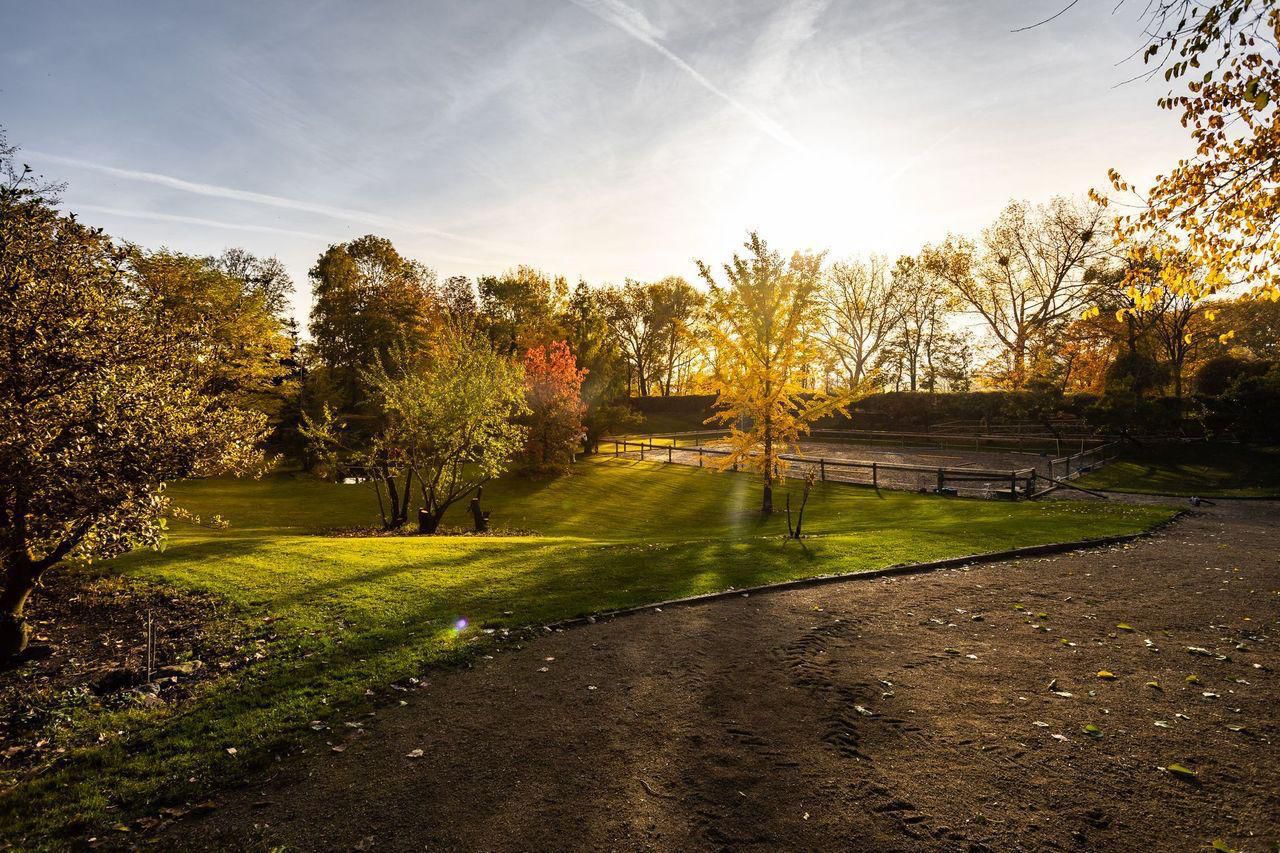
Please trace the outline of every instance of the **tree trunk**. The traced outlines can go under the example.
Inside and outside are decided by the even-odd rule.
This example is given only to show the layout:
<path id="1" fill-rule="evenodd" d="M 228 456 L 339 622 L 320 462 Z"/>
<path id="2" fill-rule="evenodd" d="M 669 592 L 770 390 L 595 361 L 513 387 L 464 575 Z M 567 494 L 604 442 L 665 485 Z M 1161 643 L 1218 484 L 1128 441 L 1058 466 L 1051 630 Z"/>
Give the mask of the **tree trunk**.
<path id="1" fill-rule="evenodd" d="M 0 593 L 0 661 L 9 660 L 21 655 L 26 649 L 31 635 L 24 614 L 24 607 L 39 578 L 39 572 L 30 560 L 20 554 L 7 559 L 4 572 L 4 589 Z"/>
<path id="2" fill-rule="evenodd" d="M 762 505 L 762 513 L 767 515 L 772 513 L 773 509 L 772 489 L 773 479 L 773 451 L 771 413 L 767 412 L 764 421 L 764 485 Z"/>

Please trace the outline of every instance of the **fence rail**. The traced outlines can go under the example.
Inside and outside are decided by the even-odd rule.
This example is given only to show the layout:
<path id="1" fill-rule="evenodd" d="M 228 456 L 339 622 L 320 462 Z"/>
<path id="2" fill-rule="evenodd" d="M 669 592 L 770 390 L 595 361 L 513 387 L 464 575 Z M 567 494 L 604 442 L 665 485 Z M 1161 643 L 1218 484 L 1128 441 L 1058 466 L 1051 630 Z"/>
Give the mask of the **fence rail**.
<path id="1" fill-rule="evenodd" d="M 1035 468 L 1013 469 L 986 469 L 856 460 L 782 453 L 779 458 L 789 465 L 778 472 L 781 477 L 794 476 L 806 467 L 810 467 L 821 481 L 840 482 L 896 490 L 922 491 L 956 495 L 961 493 L 1015 500 L 1036 494 L 1039 474 Z M 731 450 L 700 444 L 680 446 L 668 435 L 603 441 L 603 450 L 611 445 L 614 456 L 706 467 L 711 460 L 728 456 Z"/>
<path id="2" fill-rule="evenodd" d="M 793 477 L 806 467 L 811 468 L 820 480 L 872 486 L 876 488 L 929 492 L 954 495 L 962 494 L 1010 500 L 1038 497 L 1058 488 L 1056 481 L 1070 481 L 1112 459 L 1118 447 L 1114 442 L 1088 447 L 1064 456 L 1051 456 L 1035 466 L 1009 469 L 926 465 L 785 453 L 778 457 L 788 465 L 778 475 Z M 727 430 L 694 431 L 613 438 L 602 441 L 601 449 L 616 456 L 706 467 L 711 460 L 728 456 L 732 452 L 713 443 L 729 434 Z M 936 439 L 928 434 L 894 433 L 874 433 L 890 443 L 906 447 L 957 447 L 953 444 L 910 444 L 912 438 Z M 960 449 L 1000 450 L 980 442 L 975 448 L 970 436 L 959 445 Z M 813 438 L 829 442 L 828 431 L 815 430 Z M 847 438 L 851 431 L 838 431 Z M 941 436 L 946 441 L 956 436 Z"/>

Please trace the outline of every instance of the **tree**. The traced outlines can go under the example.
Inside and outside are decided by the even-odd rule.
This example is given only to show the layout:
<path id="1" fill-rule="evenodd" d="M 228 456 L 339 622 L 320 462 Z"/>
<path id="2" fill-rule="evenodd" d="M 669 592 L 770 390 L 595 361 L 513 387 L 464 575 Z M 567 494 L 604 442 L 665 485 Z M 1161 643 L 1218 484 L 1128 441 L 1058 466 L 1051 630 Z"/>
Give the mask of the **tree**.
<path id="1" fill-rule="evenodd" d="M 745 245 L 746 257 L 736 255 L 723 267 L 727 284 L 721 286 L 706 263 L 698 262 L 700 273 L 710 288 L 708 338 L 717 351 L 712 379 L 718 393 L 717 411 L 710 420 L 729 426 L 729 453 L 718 461 L 724 467 L 743 465 L 763 475 L 762 513 L 772 513 L 772 484 L 786 467 L 781 455 L 792 449 L 814 420 L 843 408 L 853 395 L 832 396 L 820 391 L 808 392 L 809 372 L 821 357 L 817 332 L 823 255 L 794 253 L 788 263 L 754 232 L 750 232 Z"/>
<path id="2" fill-rule="evenodd" d="M 321 453 L 346 457 L 360 468 L 374 487 L 385 530 L 396 530 L 408 523 L 411 498 L 416 492 L 422 500 L 422 531 L 435 533 L 449 507 L 476 488 L 505 471 L 511 457 L 520 447 L 526 432 L 512 421 L 525 412 L 522 370 L 504 355 L 498 353 L 479 331 L 454 324 L 445 324 L 424 351 L 416 354 L 404 348 L 395 349 L 389 359 L 365 372 L 364 379 L 385 417 L 385 426 L 366 443 L 354 448 L 347 444 L 341 424 L 328 414 L 307 421 L 303 431 Z"/>
<path id="3" fill-rule="evenodd" d="M 465 276 L 457 275 L 446 278 L 440 287 L 440 298 L 441 306 L 447 316 L 454 322 L 468 325 L 476 323 L 479 312 L 479 307 L 472 282 Z"/>
<path id="4" fill-rule="evenodd" d="M 274 418 L 295 389 L 284 381 L 291 371 L 289 361 L 294 346 L 283 318 L 272 306 L 281 307 L 279 295 L 286 292 L 287 275 L 281 283 L 283 272 L 268 264 L 269 280 L 266 285 L 254 270 L 260 262 L 240 250 L 230 250 L 223 258 L 233 258 L 229 263 L 167 251 L 147 252 L 134 247 L 130 253 L 130 266 L 143 309 L 152 315 L 153 322 L 188 338 L 191 346 L 199 348 L 198 368 L 208 393 L 231 395 L 238 406 L 260 410 Z"/>
<path id="5" fill-rule="evenodd" d="M 626 403 L 625 366 L 615 338 L 608 325 L 608 301 L 609 291 L 591 287 L 581 280 L 573 291 L 564 320 L 569 345 L 579 366 L 587 371 L 581 390 L 581 397 L 586 409 L 583 419 L 583 452 L 598 453 L 601 438 L 605 435 L 633 428 L 640 424 L 640 416 Z"/>
<path id="6" fill-rule="evenodd" d="M 1236 282 L 1253 286 L 1254 295 L 1280 301 L 1280 144 L 1280 54 L 1280 6 L 1254 0 L 1158 0 L 1148 6 L 1147 34 L 1150 41 L 1142 57 L 1155 74 L 1163 67 L 1165 81 L 1186 80 L 1186 94 L 1169 93 L 1157 102 L 1162 109 L 1180 113 L 1181 124 L 1190 130 L 1196 148 L 1193 155 L 1178 162 L 1168 174 L 1159 176 L 1144 197 L 1113 168 L 1108 173 L 1116 193 L 1134 193 L 1139 210 L 1116 219 L 1119 238 L 1140 247 L 1150 237 L 1175 232 L 1185 236 L 1187 254 L 1204 275 L 1182 281 L 1180 295 L 1196 300 Z M 1092 193 L 1102 203 L 1108 200 L 1100 193 Z"/>
<path id="7" fill-rule="evenodd" d="M 651 285 L 655 314 L 653 321 L 657 334 L 658 381 L 661 395 L 667 397 L 682 391 L 700 348 L 698 342 L 704 305 L 704 297 L 684 279 L 677 276 L 669 276 Z"/>
<path id="8" fill-rule="evenodd" d="M 241 282 L 246 295 L 252 294 L 260 297 L 267 312 L 282 320 L 287 318 L 289 311 L 289 298 L 294 291 L 293 283 L 283 263 L 276 257 L 260 258 L 241 248 L 228 248 L 219 257 L 207 259 L 209 263 L 221 272 Z"/>
<path id="9" fill-rule="evenodd" d="M 947 282 L 963 302 L 980 316 L 1007 356 L 1006 383 L 1015 388 L 1023 388 L 1031 377 L 1028 368 L 1037 347 L 1043 346 L 1050 335 L 1091 301 L 1093 294 L 1085 275 L 1086 268 L 1103 254 L 1105 241 L 1095 239 L 1102 208 L 1095 204 L 1080 204 L 1058 196 L 1045 205 L 1033 206 L 1017 201 L 1010 202 L 993 225 L 984 230 L 980 247 L 966 238 L 950 237 L 940 246 L 926 246 L 921 258 L 927 270 Z"/>
<path id="10" fill-rule="evenodd" d="M 627 280 L 621 288 L 610 288 L 604 292 L 607 321 L 625 365 L 627 395 L 649 396 L 661 340 L 661 327 L 658 321 L 653 291 L 643 283 Z"/>
<path id="11" fill-rule="evenodd" d="M 561 276 L 552 276 L 531 267 L 522 265 L 499 276 L 483 276 L 478 281 L 480 311 L 491 341 L 500 351 L 512 355 L 533 346 L 544 346 L 565 336 L 559 319 L 565 310 L 569 292 L 567 280 Z"/>
<path id="12" fill-rule="evenodd" d="M 946 283 L 928 269 L 926 265 L 909 256 L 901 256 L 892 269 L 892 289 L 896 303 L 896 318 L 884 347 L 898 366 L 899 377 L 905 374 L 909 391 L 916 391 L 923 383 L 931 393 L 936 389 L 938 362 L 947 346 L 945 317 L 955 300 Z"/>
<path id="13" fill-rule="evenodd" d="M 314 296 L 309 325 L 317 358 L 327 370 L 336 398 L 333 402 L 339 411 L 352 411 L 364 404 L 366 396 L 360 382 L 363 373 L 383 363 L 396 346 L 407 346 L 412 351 L 423 351 L 438 314 L 434 272 L 421 264 L 402 257 L 388 239 L 370 235 L 346 243 L 332 245 L 322 254 L 310 272 Z"/>
<path id="14" fill-rule="evenodd" d="M 205 343 L 156 319 L 146 306 L 128 270 L 128 250 L 115 246 L 108 236 L 58 212 L 51 201 L 19 178 L 0 185 L 0 553 L 4 587 L 0 594 L 0 657 L 12 657 L 25 650 L 29 635 L 23 609 L 44 573 L 65 560 L 105 558 L 161 540 L 167 503 L 165 483 L 178 479 L 249 471 L 260 461 L 256 446 L 263 435 L 264 415 L 243 410 L 208 385 L 200 360 Z"/>
<path id="15" fill-rule="evenodd" d="M 879 256 L 872 256 L 867 262 L 851 261 L 834 264 L 825 279 L 820 298 L 822 344 L 843 373 L 843 388 L 860 389 L 872 379 L 883 349 L 901 317 L 900 292 L 890 278 L 886 260 Z"/>
<path id="16" fill-rule="evenodd" d="M 554 342 L 546 347 L 533 347 L 526 352 L 523 363 L 528 415 L 528 434 L 526 456 L 534 469 L 562 469 L 573 462 L 575 450 L 584 438 L 583 417 L 586 411 L 580 392 L 587 370 L 578 368 L 573 354 L 565 342 Z"/>

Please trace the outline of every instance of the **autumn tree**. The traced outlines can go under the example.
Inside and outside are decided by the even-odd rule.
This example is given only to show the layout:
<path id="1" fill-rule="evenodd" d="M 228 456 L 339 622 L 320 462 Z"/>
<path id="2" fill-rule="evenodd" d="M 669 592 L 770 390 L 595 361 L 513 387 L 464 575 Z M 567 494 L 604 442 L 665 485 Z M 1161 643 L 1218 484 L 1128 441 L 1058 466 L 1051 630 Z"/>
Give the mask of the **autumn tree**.
<path id="1" fill-rule="evenodd" d="M 717 350 L 712 378 L 718 394 L 716 414 L 709 420 L 729 427 L 728 454 L 718 460 L 725 467 L 741 465 L 763 474 L 762 512 L 773 511 L 773 482 L 786 470 L 782 455 L 793 448 L 814 420 L 842 408 L 851 395 L 832 396 L 809 388 L 810 372 L 820 359 L 818 324 L 823 255 L 796 253 L 787 261 L 752 231 L 744 245 L 746 256 L 735 255 L 723 268 L 726 283 L 720 285 L 710 267 L 699 260 L 699 272 L 710 287 L 708 341 Z"/>
<path id="2" fill-rule="evenodd" d="M 368 397 L 360 382 L 363 373 L 384 362 L 395 347 L 403 345 L 413 350 L 424 349 L 437 313 L 434 271 L 401 255 L 387 239 L 370 235 L 346 243 L 332 245 L 322 254 L 310 272 L 314 297 L 310 320 L 310 329 L 318 362 L 328 373 L 327 380 L 333 391 L 332 405 L 341 412 L 356 410 Z"/>
<path id="3" fill-rule="evenodd" d="M 302 429 L 320 454 L 329 454 L 367 477 L 375 493 L 385 529 L 396 530 L 408 523 L 414 495 L 420 498 L 422 532 L 436 532 L 448 508 L 487 481 L 503 473 L 524 439 L 525 431 L 514 421 L 525 412 L 522 371 L 476 330 L 452 323 L 443 325 L 421 352 L 396 347 L 388 359 L 365 371 L 363 379 L 384 416 L 384 426 L 365 443 L 351 445 L 341 422 L 326 411 L 318 418 L 309 418 Z"/>
<path id="4" fill-rule="evenodd" d="M 167 505 L 164 484 L 179 479 L 249 471 L 258 461 L 265 416 L 241 409 L 210 385 L 200 360 L 207 345 L 149 312 L 129 268 L 128 249 L 114 245 L 108 236 L 64 214 L 17 169 L 0 168 L 9 177 L 0 181 L 0 564 L 4 576 L 0 600 L 0 658 L 22 654 L 30 636 L 23 609 L 45 573 L 63 561 L 101 559 L 160 542 Z M 0 167 L 11 167 L 5 151 L 0 150 Z"/>
<path id="5" fill-rule="evenodd" d="M 502 352 L 512 355 L 533 346 L 544 346 L 555 340 L 561 340 L 564 336 L 560 319 L 566 308 L 569 294 L 568 282 L 564 277 L 550 275 L 532 267 L 522 265 L 497 276 L 483 276 L 477 281 L 480 315 L 492 343 Z"/>
<path id="6" fill-rule="evenodd" d="M 275 258 L 263 262 L 240 250 L 232 250 L 218 259 L 185 255 L 165 250 L 149 252 L 131 246 L 129 265 L 142 309 L 151 315 L 153 322 L 187 338 L 198 351 L 198 366 L 207 392 L 230 395 L 238 406 L 262 411 L 272 418 L 278 415 L 295 388 L 287 380 L 292 370 L 289 361 L 294 345 L 282 312 L 287 306 L 283 299 L 292 288 Z"/>
<path id="7" fill-rule="evenodd" d="M 1143 61 L 1168 82 L 1185 81 L 1185 90 L 1160 97 L 1158 106 L 1177 114 L 1195 143 L 1195 152 L 1158 178 L 1144 194 L 1113 169 L 1108 173 L 1115 192 L 1134 195 L 1138 209 L 1117 218 L 1116 231 L 1121 241 L 1140 248 L 1154 238 L 1173 232 L 1185 238 L 1187 256 L 1204 274 L 1180 281 L 1180 295 L 1197 300 L 1232 284 L 1248 285 L 1256 296 L 1280 301 L 1280 122 L 1280 52 L 1280 8 L 1276 3 L 1251 0 L 1158 0 L 1149 5 Z"/>
<path id="8" fill-rule="evenodd" d="M 853 260 L 833 264 L 825 277 L 820 294 L 820 332 L 823 347 L 841 374 L 841 388 L 860 389 L 873 380 L 875 370 L 887 342 L 900 320 L 901 308 L 898 290 L 891 279 L 886 258 L 873 256 L 866 261 Z"/>
<path id="9" fill-rule="evenodd" d="M 586 410 L 581 397 L 581 388 L 587 372 L 577 366 L 574 356 L 566 343 L 562 341 L 528 349 L 523 360 L 528 429 L 526 455 L 531 468 L 542 470 L 559 469 L 570 465 L 584 434 L 583 418 Z"/>
<path id="10" fill-rule="evenodd" d="M 926 247 L 921 257 L 926 270 L 949 284 L 962 304 L 979 315 L 1004 352 L 1007 365 L 1005 381 L 1010 387 L 1021 388 L 1028 382 L 1035 352 L 1055 330 L 1080 313 L 1093 297 L 1085 271 L 1106 250 L 1106 240 L 1097 239 L 1102 207 L 1057 197 L 1047 204 L 1034 206 L 1013 200 L 983 234 L 979 245 L 966 238 L 950 236 L 942 245 Z"/>

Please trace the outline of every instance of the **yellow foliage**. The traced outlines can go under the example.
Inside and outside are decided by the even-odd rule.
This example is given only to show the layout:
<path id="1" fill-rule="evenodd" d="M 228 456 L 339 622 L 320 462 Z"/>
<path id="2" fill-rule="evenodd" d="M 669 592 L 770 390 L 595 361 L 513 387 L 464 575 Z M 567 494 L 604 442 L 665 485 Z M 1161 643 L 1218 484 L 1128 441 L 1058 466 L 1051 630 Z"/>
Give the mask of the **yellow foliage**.
<path id="1" fill-rule="evenodd" d="M 713 363 L 712 382 L 718 395 L 717 412 L 707 422 L 729 426 L 729 454 L 716 462 L 722 467 L 740 466 L 764 474 L 766 512 L 771 509 L 771 485 L 788 467 L 780 455 L 795 449 L 796 442 L 814 420 L 841 409 L 853 398 L 853 391 L 835 397 L 814 389 L 813 372 L 822 361 L 816 324 L 823 255 L 795 253 L 788 263 L 753 231 L 745 244 L 746 257 L 736 255 L 723 267 L 728 285 L 720 286 L 707 265 L 699 262 L 700 273 L 710 286 L 708 358 Z"/>

